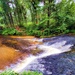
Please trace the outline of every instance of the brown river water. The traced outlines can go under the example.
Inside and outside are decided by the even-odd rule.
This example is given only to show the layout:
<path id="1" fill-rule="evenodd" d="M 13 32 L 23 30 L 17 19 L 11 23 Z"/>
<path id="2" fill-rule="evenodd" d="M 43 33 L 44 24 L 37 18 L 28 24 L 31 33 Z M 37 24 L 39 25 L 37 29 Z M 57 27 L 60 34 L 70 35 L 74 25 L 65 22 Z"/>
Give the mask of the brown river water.
<path id="1" fill-rule="evenodd" d="M 1 36 L 0 37 L 0 70 L 3 70 L 12 64 L 16 64 L 16 61 L 17 63 L 19 59 L 22 60 L 23 58 L 24 56 L 24 58 L 28 56 L 29 53 L 18 51 L 14 48 L 12 47 L 10 47 L 6 45 L 2 44 L 2 40 L 6 39 Z M 27 39 L 33 39 L 35 37 L 31 36 L 8 36 L 11 38 L 19 38 L 24 39 L 22 38 Z M 38 44 L 36 42 L 32 42 L 32 44 Z M 4 42 L 7 40 L 3 41 Z"/>
<path id="2" fill-rule="evenodd" d="M 57 55 L 61 54 L 65 52 L 72 51 L 73 48 L 75 51 L 75 37 L 73 36 L 61 35 L 63 36 L 58 36 L 50 38 L 36 38 L 33 36 L 3 36 L 5 37 L 1 36 L 0 37 L 0 71 L 2 70 L 9 69 L 9 68 L 16 72 L 22 72 L 22 71 L 27 69 L 29 65 L 32 66 L 32 67 L 28 69 L 31 70 L 31 69 L 33 70 L 36 69 L 34 70 L 39 69 L 34 67 L 36 66 L 34 65 L 35 63 L 36 62 L 37 66 L 37 68 L 40 62 L 39 60 L 38 63 L 39 61 L 38 65 L 36 61 L 34 61 L 40 59 L 40 60 L 45 57 L 47 57 L 53 55 Z M 49 60 L 49 58 L 45 58 L 48 60 L 46 62 Z M 46 64 L 45 62 L 46 66 L 47 66 L 47 62 Z M 41 63 L 43 62 L 42 60 Z M 33 63 L 32 65 L 30 64 Z M 41 70 L 43 69 L 42 67 Z M 44 74 L 47 75 L 49 74 Z M 61 74 L 56 74 L 59 75 Z M 33 67 L 33 69 L 31 68 Z M 45 68 L 46 70 L 46 67 Z"/>

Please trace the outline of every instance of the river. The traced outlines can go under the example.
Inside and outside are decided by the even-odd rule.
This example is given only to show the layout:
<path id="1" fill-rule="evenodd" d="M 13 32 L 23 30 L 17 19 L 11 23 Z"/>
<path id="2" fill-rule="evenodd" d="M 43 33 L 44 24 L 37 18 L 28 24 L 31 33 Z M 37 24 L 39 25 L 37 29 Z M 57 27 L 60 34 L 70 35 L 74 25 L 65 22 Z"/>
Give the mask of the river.
<path id="1" fill-rule="evenodd" d="M 8 67 L 8 70 L 9 68 L 12 69 L 13 71 L 15 71 L 15 72 L 21 72 L 25 70 L 39 71 L 39 72 L 42 72 L 44 75 L 64 75 L 64 73 L 65 73 L 65 75 L 70 75 L 70 74 L 68 74 L 70 72 L 66 71 L 66 72 L 68 72 L 68 73 L 66 73 L 63 71 L 64 73 L 63 74 L 61 73 L 62 71 L 60 71 L 60 66 L 62 67 L 61 64 L 65 64 L 60 62 L 61 60 L 63 62 L 67 61 L 67 58 L 69 60 L 73 59 L 71 58 L 72 57 L 71 55 L 73 54 L 71 54 L 68 56 L 69 53 L 67 52 L 74 53 L 75 37 L 74 36 L 66 36 L 66 35 L 63 35 L 63 36 L 56 36 L 56 37 L 52 37 L 52 38 L 22 38 L 23 40 L 29 40 L 29 41 L 38 42 L 37 44 L 32 45 L 32 47 L 38 49 L 38 50 L 42 51 L 41 53 L 38 53 L 34 55 L 33 54 L 30 54 L 27 57 L 25 55 L 22 60 L 19 61 L 17 61 L 17 63 L 16 64 L 11 64 L 10 67 Z M 71 58 L 71 59 L 69 59 L 69 56 L 71 56 L 70 58 Z M 73 52 L 71 51 L 73 49 Z M 73 63 L 75 60 L 73 60 Z M 20 36 L 19 38 L 21 38 Z M 71 64 L 71 63 L 68 63 Z M 59 63 L 57 64 L 57 63 Z M 56 67 L 56 66 L 58 66 Z M 67 56 L 68 56 L 68 57 Z M 65 57 L 65 58 L 64 58 Z M 74 58 L 74 57 L 73 57 Z M 60 64 L 61 63 L 61 64 Z M 66 63 L 65 63 L 66 64 Z M 60 65 L 60 66 L 59 66 Z M 74 65 L 73 66 L 74 66 Z M 59 68 L 58 67 L 59 67 Z M 66 69 L 67 70 L 67 69 Z M 70 70 L 69 71 L 70 71 Z"/>

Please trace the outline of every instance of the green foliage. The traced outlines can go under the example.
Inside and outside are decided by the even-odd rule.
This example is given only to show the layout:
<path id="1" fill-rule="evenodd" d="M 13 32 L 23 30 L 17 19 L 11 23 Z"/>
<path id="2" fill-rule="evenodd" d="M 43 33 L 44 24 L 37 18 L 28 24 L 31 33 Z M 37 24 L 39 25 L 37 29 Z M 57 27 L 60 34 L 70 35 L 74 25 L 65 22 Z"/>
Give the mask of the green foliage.
<path id="1" fill-rule="evenodd" d="M 44 74 L 34 71 L 28 71 L 21 73 L 15 73 L 14 71 L 8 70 L 10 71 L 5 71 L 1 73 L 0 74 L 1 75 L 42 75 Z"/>
<path id="2" fill-rule="evenodd" d="M 44 74 L 34 71 L 36 72 L 30 71 L 26 72 L 23 72 L 22 75 L 42 75 Z"/>
<path id="3" fill-rule="evenodd" d="M 2 35 L 21 35 L 21 32 L 18 32 L 16 29 L 12 28 L 6 28 L 2 30 Z"/>
<path id="4" fill-rule="evenodd" d="M 52 12 L 50 18 L 50 24 L 49 29 L 50 27 L 50 33 L 59 34 L 61 33 L 62 34 L 70 33 L 72 29 L 74 32 L 75 27 L 74 23 L 75 25 L 75 4 L 73 0 L 62 0 L 61 2 L 55 5 L 55 10 L 57 11 Z"/>
<path id="5" fill-rule="evenodd" d="M 63 0 L 59 3 L 54 5 L 53 4 L 49 4 L 52 6 L 52 9 L 50 9 L 51 11 L 50 17 L 48 19 L 47 15 L 43 14 L 41 17 L 41 19 L 39 23 L 37 24 L 29 25 L 29 27 L 26 27 L 27 32 L 26 30 L 27 34 L 31 35 L 40 36 L 45 36 L 55 34 L 61 34 L 74 33 L 75 32 L 74 28 L 75 30 L 75 24 L 74 26 L 75 22 L 75 4 L 73 0 Z M 49 5 L 47 5 L 43 7 L 45 7 L 44 11 Z M 49 23 L 51 24 L 47 25 L 47 21 L 51 22 Z"/>
<path id="6" fill-rule="evenodd" d="M 42 31 L 38 30 L 38 26 L 36 25 L 29 25 L 27 26 L 26 27 L 26 34 L 29 35 L 34 35 L 41 36 L 41 32 Z"/>
<path id="7" fill-rule="evenodd" d="M 0 26 L 4 28 L 3 30 L 0 30 L 0 33 L 4 35 L 18 35 L 22 33 L 18 32 L 15 28 L 14 30 L 15 26 L 19 26 L 20 27 L 24 30 L 24 34 L 38 36 L 45 36 L 54 34 L 58 35 L 56 34 L 64 34 L 71 33 L 75 33 L 75 4 L 74 0 L 61 0 L 61 2 L 56 4 L 53 2 L 56 0 L 44 0 L 41 2 L 41 0 L 11 0 L 11 3 L 10 0 L 0 0 Z M 43 6 L 39 6 L 40 3 L 44 3 L 43 4 Z"/>
<path id="8" fill-rule="evenodd" d="M 18 75 L 20 74 L 13 72 L 15 71 L 5 71 L 1 73 L 0 74 L 1 75 Z"/>

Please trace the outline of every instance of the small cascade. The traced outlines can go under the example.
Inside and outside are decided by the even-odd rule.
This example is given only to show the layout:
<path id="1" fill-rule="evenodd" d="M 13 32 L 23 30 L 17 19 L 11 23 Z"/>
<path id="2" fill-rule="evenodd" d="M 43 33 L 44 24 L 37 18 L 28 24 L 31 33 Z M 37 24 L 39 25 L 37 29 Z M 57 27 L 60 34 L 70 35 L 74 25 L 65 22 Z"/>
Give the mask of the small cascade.
<path id="1" fill-rule="evenodd" d="M 38 59 L 34 56 L 29 56 L 29 57 L 24 59 L 19 63 L 16 65 L 15 66 L 12 70 L 16 72 L 21 72 L 26 66 L 27 68 L 27 64 L 28 66 L 33 60 Z"/>
<path id="2" fill-rule="evenodd" d="M 44 51 L 40 54 L 35 56 L 34 55 L 30 55 L 29 57 L 24 59 L 19 63 L 11 70 L 14 70 L 16 72 L 21 72 L 23 70 L 36 59 L 46 57 L 52 55 L 60 54 L 61 53 L 70 51 L 72 46 L 75 44 L 75 40 L 74 42 L 75 37 L 65 37 L 59 36 L 61 37 L 55 37 L 48 39 L 50 38 L 46 39 L 48 38 L 44 39 L 33 39 L 33 41 L 37 41 L 42 42 L 44 43 L 40 45 L 36 45 L 37 49 L 42 50 Z M 48 42 L 48 40 L 49 40 L 49 41 Z"/>

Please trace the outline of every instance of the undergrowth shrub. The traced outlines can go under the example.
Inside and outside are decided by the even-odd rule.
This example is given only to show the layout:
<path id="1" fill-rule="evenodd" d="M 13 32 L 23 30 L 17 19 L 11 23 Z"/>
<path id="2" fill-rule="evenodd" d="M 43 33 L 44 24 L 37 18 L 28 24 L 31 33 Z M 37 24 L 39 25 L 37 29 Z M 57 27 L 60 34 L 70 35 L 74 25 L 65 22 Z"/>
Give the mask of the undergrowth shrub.
<path id="1" fill-rule="evenodd" d="M 13 28 L 5 28 L 1 31 L 2 35 L 21 35 L 22 33 Z"/>
<path id="2" fill-rule="evenodd" d="M 0 74 L 1 75 L 42 75 L 44 74 L 34 71 L 36 72 L 32 71 L 28 71 L 20 73 L 16 73 L 13 71 L 8 70 L 10 71 L 5 71 L 1 73 Z"/>
<path id="3" fill-rule="evenodd" d="M 42 75 L 44 74 L 34 71 L 36 72 L 30 71 L 26 72 L 23 72 L 22 75 Z"/>

